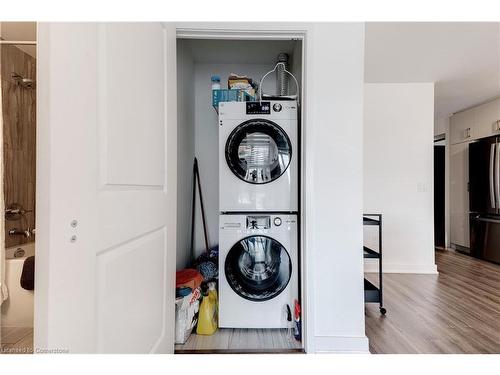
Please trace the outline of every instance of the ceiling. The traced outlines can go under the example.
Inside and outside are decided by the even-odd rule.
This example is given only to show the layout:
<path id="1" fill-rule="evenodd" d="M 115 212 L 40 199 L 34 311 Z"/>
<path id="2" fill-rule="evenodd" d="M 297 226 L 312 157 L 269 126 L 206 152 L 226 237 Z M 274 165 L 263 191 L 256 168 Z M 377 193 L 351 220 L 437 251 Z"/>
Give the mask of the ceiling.
<path id="1" fill-rule="evenodd" d="M 440 122 L 453 113 L 500 95 L 500 23 L 474 22 L 465 23 L 455 22 L 375 22 L 370 22 L 366 24 L 365 47 L 365 82 L 378 83 L 435 82 L 435 121 Z M 295 44 L 291 41 L 233 41 L 182 40 L 189 48 L 196 62 L 217 62 L 230 60 L 235 63 L 274 63 L 277 51 L 292 53 Z M 0 38 L 7 40 L 36 40 L 36 22 L 0 22 Z M 36 46 L 18 46 L 32 56 L 36 56 Z"/>
<path id="2" fill-rule="evenodd" d="M 500 67 L 499 63 L 500 47 L 500 23 L 479 23 L 475 22 L 465 23 L 417 23 L 387 23 L 367 23 L 365 38 L 365 82 L 376 83 L 435 82 L 435 121 L 442 121 L 452 113 L 500 95 Z"/>
<path id="3" fill-rule="evenodd" d="M 36 41 L 36 22 L 0 22 L 0 38 L 4 40 L 29 41 Z M 18 45 L 19 48 L 27 53 L 32 56 L 36 58 L 36 46 L 28 45 Z"/>
<path id="4" fill-rule="evenodd" d="M 229 62 L 237 64 L 241 63 L 254 64 L 275 64 L 278 53 L 283 52 L 293 55 L 294 46 L 301 42 L 297 41 L 287 40 L 223 40 L 181 39 L 178 44 L 188 48 L 195 62 L 204 63 L 212 63 Z"/>

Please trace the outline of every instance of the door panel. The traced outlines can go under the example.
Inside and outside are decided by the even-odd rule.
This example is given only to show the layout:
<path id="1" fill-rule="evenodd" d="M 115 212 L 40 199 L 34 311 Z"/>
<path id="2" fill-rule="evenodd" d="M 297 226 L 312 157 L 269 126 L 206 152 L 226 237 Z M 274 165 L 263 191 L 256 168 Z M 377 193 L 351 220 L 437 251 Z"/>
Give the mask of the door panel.
<path id="1" fill-rule="evenodd" d="M 166 69 L 164 55 L 165 37 L 161 23 L 144 23 L 138 27 L 125 23 L 99 24 L 98 48 L 99 106 L 99 121 L 103 127 L 103 149 L 101 153 L 104 157 L 102 166 L 105 177 L 103 184 L 149 186 L 162 187 L 164 182 L 165 159 L 164 148 L 165 94 L 164 90 Z"/>
<path id="2" fill-rule="evenodd" d="M 97 283 L 99 287 L 97 297 L 97 346 L 98 352 L 112 353 L 145 353 L 153 351 L 163 337 L 165 329 L 165 313 L 163 304 L 165 292 L 165 264 L 167 257 L 165 250 L 166 236 L 164 228 L 97 254 Z M 155 284 L 160 287 L 152 288 Z"/>
<path id="3" fill-rule="evenodd" d="M 275 123 L 264 119 L 253 119 L 245 122 L 238 126 L 229 136 L 226 145 L 225 155 L 229 167 L 236 176 L 247 183 L 256 184 L 263 184 L 272 182 L 281 176 L 289 166 L 292 155 L 292 150 L 291 143 L 285 131 Z"/>
<path id="4" fill-rule="evenodd" d="M 176 159 L 175 80 L 167 84 L 167 77 L 175 77 L 175 30 L 165 28 L 161 23 L 71 23 L 39 24 L 40 94 L 38 100 L 42 109 L 39 121 L 42 149 L 48 152 L 38 154 L 38 162 L 48 173 L 37 176 L 45 195 L 37 195 L 37 221 L 46 223 L 37 234 L 43 240 L 37 248 L 37 275 L 44 275 L 36 293 L 35 345 L 44 348 L 62 348 L 74 353 L 87 352 L 144 353 L 173 351 L 175 267 Z"/>
<path id="5" fill-rule="evenodd" d="M 279 295 L 286 287 L 291 277 L 292 269 L 292 265 L 290 257 L 286 249 L 276 240 L 266 236 L 260 235 L 248 237 L 240 241 L 233 246 L 228 253 L 225 262 L 225 275 L 228 282 L 232 289 L 240 296 L 251 301 L 260 302 L 269 300 Z"/>

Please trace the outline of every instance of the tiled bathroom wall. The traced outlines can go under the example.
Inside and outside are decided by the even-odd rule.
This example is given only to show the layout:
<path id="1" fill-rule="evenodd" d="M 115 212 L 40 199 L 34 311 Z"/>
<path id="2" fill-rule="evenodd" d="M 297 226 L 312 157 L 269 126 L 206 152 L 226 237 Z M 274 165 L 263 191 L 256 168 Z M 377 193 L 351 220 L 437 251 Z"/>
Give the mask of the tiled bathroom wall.
<path id="1" fill-rule="evenodd" d="M 34 241 L 34 236 L 27 238 L 20 236 L 8 236 L 9 229 L 32 230 L 35 226 L 35 192 L 36 170 L 36 87 L 28 88 L 21 85 L 11 76 L 14 72 L 23 77 L 29 78 L 36 82 L 36 59 L 15 46 L 3 45 L 0 52 L 0 72 L 2 92 L 4 163 L 4 181 L 5 203 L 6 208 L 15 203 L 21 204 L 25 209 L 31 211 L 26 213 L 24 218 L 14 221 L 5 221 L 5 229 L 6 247 L 16 246 L 28 242 Z"/>

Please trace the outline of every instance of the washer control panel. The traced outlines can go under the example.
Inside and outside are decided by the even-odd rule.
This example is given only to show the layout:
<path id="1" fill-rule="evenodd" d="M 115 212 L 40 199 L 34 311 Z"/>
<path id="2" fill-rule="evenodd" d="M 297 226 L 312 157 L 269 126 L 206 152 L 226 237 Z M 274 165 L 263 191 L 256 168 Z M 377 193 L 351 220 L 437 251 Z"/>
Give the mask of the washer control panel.
<path id="1" fill-rule="evenodd" d="M 247 216 L 246 221 L 246 228 L 249 229 L 269 229 L 271 226 L 271 220 L 270 216 Z"/>
<path id="2" fill-rule="evenodd" d="M 279 217 L 275 217 L 273 221 L 275 226 L 280 226 L 282 223 L 282 219 Z"/>

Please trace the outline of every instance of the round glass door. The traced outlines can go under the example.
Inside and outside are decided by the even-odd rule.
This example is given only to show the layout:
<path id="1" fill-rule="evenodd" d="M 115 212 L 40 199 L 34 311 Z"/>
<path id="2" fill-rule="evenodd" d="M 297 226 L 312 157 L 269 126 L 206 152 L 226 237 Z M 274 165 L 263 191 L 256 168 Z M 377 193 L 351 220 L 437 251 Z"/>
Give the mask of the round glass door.
<path id="1" fill-rule="evenodd" d="M 254 184 L 263 184 L 271 182 L 280 177 L 286 170 L 290 163 L 292 152 L 290 141 L 283 129 L 273 122 L 263 119 L 255 119 L 244 122 L 234 129 L 228 138 L 225 151 L 227 163 L 229 167 L 236 176 L 246 182 Z"/>
<path id="2" fill-rule="evenodd" d="M 286 287 L 290 279 L 292 271 L 292 267 L 290 257 L 285 248 L 277 241 L 269 237 L 260 235 L 255 235 L 241 240 L 232 247 L 227 256 L 225 262 L 225 272 L 226 278 L 230 286 L 237 294 L 246 299 L 253 301 L 265 301 L 273 298 L 280 294 Z"/>

